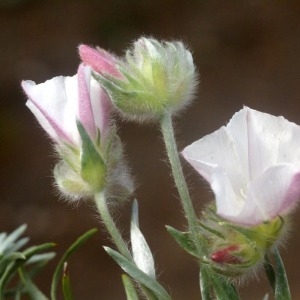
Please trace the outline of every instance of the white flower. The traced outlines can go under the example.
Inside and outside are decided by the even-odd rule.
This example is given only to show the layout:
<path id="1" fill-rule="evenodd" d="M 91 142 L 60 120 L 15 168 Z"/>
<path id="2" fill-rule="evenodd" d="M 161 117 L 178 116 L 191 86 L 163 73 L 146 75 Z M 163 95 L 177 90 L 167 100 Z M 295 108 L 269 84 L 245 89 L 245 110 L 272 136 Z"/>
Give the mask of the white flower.
<path id="1" fill-rule="evenodd" d="M 80 65 L 77 74 L 72 77 L 59 76 L 45 82 L 37 85 L 32 81 L 23 81 L 22 86 L 29 99 L 26 104 L 36 117 L 40 124 L 55 142 L 60 144 L 65 143 L 77 148 L 81 146 L 81 140 L 76 121 L 80 121 L 86 131 L 92 140 L 96 142 L 98 133 L 107 135 L 109 128 L 109 121 L 111 108 L 111 104 L 107 95 L 101 88 L 97 82 L 91 76 L 91 68 Z"/>
<path id="2" fill-rule="evenodd" d="M 245 107 L 234 115 L 226 127 L 222 127 L 218 130 L 186 147 L 182 153 L 184 157 L 210 184 L 216 198 L 217 214 L 226 219 L 242 225 L 255 225 L 270 220 L 279 215 L 284 215 L 293 209 L 300 195 L 300 127 L 282 117 L 277 117 L 250 109 Z"/>
<path id="3" fill-rule="evenodd" d="M 93 77 L 91 68 L 81 64 L 76 75 L 69 77 L 59 76 L 40 84 L 36 84 L 32 81 L 23 81 L 22 86 L 28 97 L 27 105 L 37 119 L 40 124 L 53 140 L 56 148 L 62 159 L 56 166 L 54 170 L 54 175 L 57 185 L 63 193 L 76 199 L 91 196 L 104 189 L 108 192 L 112 190 L 132 190 L 132 184 L 127 169 L 123 160 L 122 146 L 111 119 L 112 104 L 109 97 Z"/>

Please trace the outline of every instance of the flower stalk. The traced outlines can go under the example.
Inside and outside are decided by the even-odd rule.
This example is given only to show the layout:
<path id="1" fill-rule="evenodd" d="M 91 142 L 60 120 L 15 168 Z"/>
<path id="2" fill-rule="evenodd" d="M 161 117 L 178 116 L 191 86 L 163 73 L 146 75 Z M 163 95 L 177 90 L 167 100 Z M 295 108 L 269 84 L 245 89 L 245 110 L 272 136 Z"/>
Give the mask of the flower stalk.
<path id="1" fill-rule="evenodd" d="M 193 240 L 197 248 L 198 255 L 201 256 L 202 251 L 202 247 L 199 241 L 198 233 L 198 229 L 197 218 L 193 206 L 192 202 L 185 179 L 179 157 L 172 122 L 172 118 L 170 113 L 166 113 L 162 119 L 160 124 L 163 137 L 173 176 L 180 198 L 182 206 L 184 210 L 185 216 L 187 220 L 189 229 L 193 237 Z"/>
<path id="2" fill-rule="evenodd" d="M 110 213 L 105 196 L 104 192 L 99 192 L 101 193 L 96 194 L 94 199 L 98 210 L 102 220 L 104 224 L 114 243 L 121 254 L 129 260 L 132 261 L 132 257 L 127 245 L 123 239 Z"/>

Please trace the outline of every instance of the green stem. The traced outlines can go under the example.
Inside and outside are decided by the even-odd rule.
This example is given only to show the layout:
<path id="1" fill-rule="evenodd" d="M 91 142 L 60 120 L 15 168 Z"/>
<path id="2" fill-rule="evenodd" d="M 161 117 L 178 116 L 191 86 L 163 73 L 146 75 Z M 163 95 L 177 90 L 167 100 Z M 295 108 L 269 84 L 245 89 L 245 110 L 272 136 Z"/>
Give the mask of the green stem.
<path id="1" fill-rule="evenodd" d="M 96 204 L 102 220 L 106 228 L 117 248 L 121 254 L 129 260 L 132 261 L 132 257 L 127 245 L 123 239 L 109 211 L 104 193 L 105 192 L 100 192 L 102 193 L 98 193 L 95 197 L 95 202 Z"/>
<path id="2" fill-rule="evenodd" d="M 192 202 L 185 179 L 182 169 L 179 157 L 173 129 L 172 122 L 171 114 L 167 113 L 162 117 L 161 123 L 161 128 L 166 148 L 167 153 L 170 163 L 175 183 L 178 190 L 181 201 L 191 234 L 196 245 L 199 256 L 200 256 L 202 252 L 202 248 L 198 237 L 197 222 L 197 218 L 193 206 Z"/>

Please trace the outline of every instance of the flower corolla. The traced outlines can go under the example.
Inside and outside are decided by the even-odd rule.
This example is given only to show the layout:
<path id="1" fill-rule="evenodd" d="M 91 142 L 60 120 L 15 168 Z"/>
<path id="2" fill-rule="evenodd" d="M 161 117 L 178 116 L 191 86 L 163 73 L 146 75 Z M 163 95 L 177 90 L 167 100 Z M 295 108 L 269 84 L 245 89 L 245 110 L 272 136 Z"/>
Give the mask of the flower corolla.
<path id="1" fill-rule="evenodd" d="M 95 79 L 91 75 L 91 68 L 81 64 L 76 75 L 69 77 L 59 76 L 40 84 L 36 84 L 32 81 L 23 81 L 22 86 L 28 97 L 27 106 L 35 116 L 38 121 L 54 142 L 55 147 L 61 158 L 54 170 L 54 176 L 57 184 L 61 191 L 68 195 L 76 198 L 93 195 L 108 188 L 108 182 L 111 176 L 116 177 L 118 182 L 124 182 L 124 167 L 122 161 L 122 154 L 120 142 L 111 123 L 111 113 L 112 105 L 108 96 Z"/>
<path id="2" fill-rule="evenodd" d="M 277 117 L 245 107 L 235 114 L 227 125 L 195 142 L 184 149 L 182 153 L 184 157 L 209 183 L 215 195 L 216 205 L 216 214 L 234 223 L 247 226 L 257 225 L 263 222 L 272 220 L 278 216 L 284 216 L 294 208 L 300 195 L 300 127 L 282 117 Z"/>

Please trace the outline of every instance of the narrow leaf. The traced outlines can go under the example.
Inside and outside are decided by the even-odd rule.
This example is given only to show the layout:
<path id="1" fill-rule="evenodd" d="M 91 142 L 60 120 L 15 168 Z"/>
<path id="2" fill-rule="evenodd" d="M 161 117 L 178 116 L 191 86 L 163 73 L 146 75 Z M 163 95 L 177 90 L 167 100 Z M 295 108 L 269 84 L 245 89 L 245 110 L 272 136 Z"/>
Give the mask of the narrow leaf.
<path id="1" fill-rule="evenodd" d="M 25 260 L 27 258 L 23 255 L 24 254 L 19 252 L 16 252 L 9 254 L 3 257 L 1 261 L 0 259 L 0 278 L 4 272 L 7 266 L 11 263 L 19 259 L 21 260 Z"/>
<path id="2" fill-rule="evenodd" d="M 202 300 L 212 300 L 213 298 L 212 299 L 211 287 L 208 275 L 205 267 L 201 266 L 203 267 L 200 267 L 200 288 Z"/>
<path id="3" fill-rule="evenodd" d="M 49 261 L 55 257 L 56 255 L 56 253 L 54 252 L 47 252 L 49 253 L 37 254 L 33 256 L 29 259 L 26 261 L 26 265 L 38 263 L 45 262 L 45 263 Z"/>
<path id="4" fill-rule="evenodd" d="M 276 275 L 274 269 L 270 260 L 268 256 L 265 256 L 264 269 L 270 284 L 274 293 L 275 293 L 276 279 Z"/>
<path id="5" fill-rule="evenodd" d="M 168 300 L 172 299 L 170 297 L 163 287 L 154 279 L 136 267 L 136 265 L 127 259 L 122 255 L 119 253 L 108 247 L 104 247 L 104 248 L 109 255 L 118 263 L 125 272 L 133 278 L 139 283 L 147 288 L 153 292 L 159 300 Z"/>
<path id="6" fill-rule="evenodd" d="M 150 249 L 142 233 L 139 228 L 138 213 L 138 204 L 136 200 L 134 200 L 132 209 L 131 228 L 130 233 L 133 259 L 137 267 L 145 273 L 155 279 L 156 277 L 155 273 L 154 260 Z"/>
<path id="7" fill-rule="evenodd" d="M 10 249 L 15 241 L 24 233 L 27 227 L 27 225 L 23 224 L 16 229 L 6 237 L 5 233 L 4 236 L 4 240 L 1 244 L 0 247 L 0 251 L 1 253 L 7 249 L 7 248 Z"/>
<path id="8" fill-rule="evenodd" d="M 122 281 L 125 289 L 127 300 L 139 300 L 137 293 L 133 284 L 129 276 L 125 274 L 123 274 L 122 277 Z"/>
<path id="9" fill-rule="evenodd" d="M 275 257 L 275 273 L 276 277 L 275 296 L 275 300 L 291 300 L 291 296 L 288 281 L 285 270 L 284 265 L 279 252 L 277 248 L 274 255 Z"/>
<path id="10" fill-rule="evenodd" d="M 234 286 L 225 279 L 214 272 L 209 272 L 211 282 L 218 300 L 239 300 L 239 297 Z"/>
<path id="11" fill-rule="evenodd" d="M 19 268 L 19 274 L 22 281 L 25 287 L 26 291 L 32 300 L 48 300 L 48 299 L 38 288 L 31 280 L 30 278 L 24 270 L 23 268 Z"/>
<path id="12" fill-rule="evenodd" d="M 183 232 L 179 231 L 174 228 L 170 226 L 166 226 L 166 227 L 168 231 L 178 244 L 186 251 L 190 254 L 196 257 L 198 257 L 198 255 L 196 247 L 193 241 L 188 232 Z"/>
<path id="13" fill-rule="evenodd" d="M 65 262 L 64 267 L 64 271 L 62 279 L 62 287 L 64 298 L 66 300 L 73 300 L 73 297 L 71 288 L 70 279 L 67 269 L 67 262 Z"/>
<path id="14" fill-rule="evenodd" d="M 61 272 L 62 272 L 64 264 L 75 251 L 80 247 L 90 238 L 97 232 L 97 229 L 91 229 L 78 238 L 67 250 L 61 259 L 56 268 L 54 272 L 54 274 L 52 278 L 51 289 L 51 299 L 54 300 L 56 299 L 56 293 L 59 280 Z"/>
<path id="15" fill-rule="evenodd" d="M 4 289 L 6 285 L 10 279 L 19 267 L 24 264 L 27 260 L 35 254 L 48 249 L 55 246 L 55 244 L 51 243 L 46 243 L 44 244 L 30 247 L 26 249 L 22 252 L 23 256 L 23 257 L 17 259 L 9 263 L 9 264 L 6 268 L 4 273 L 0 278 L 0 298 L 4 293 Z M 26 258 L 24 259 L 22 258 L 24 257 Z"/>

